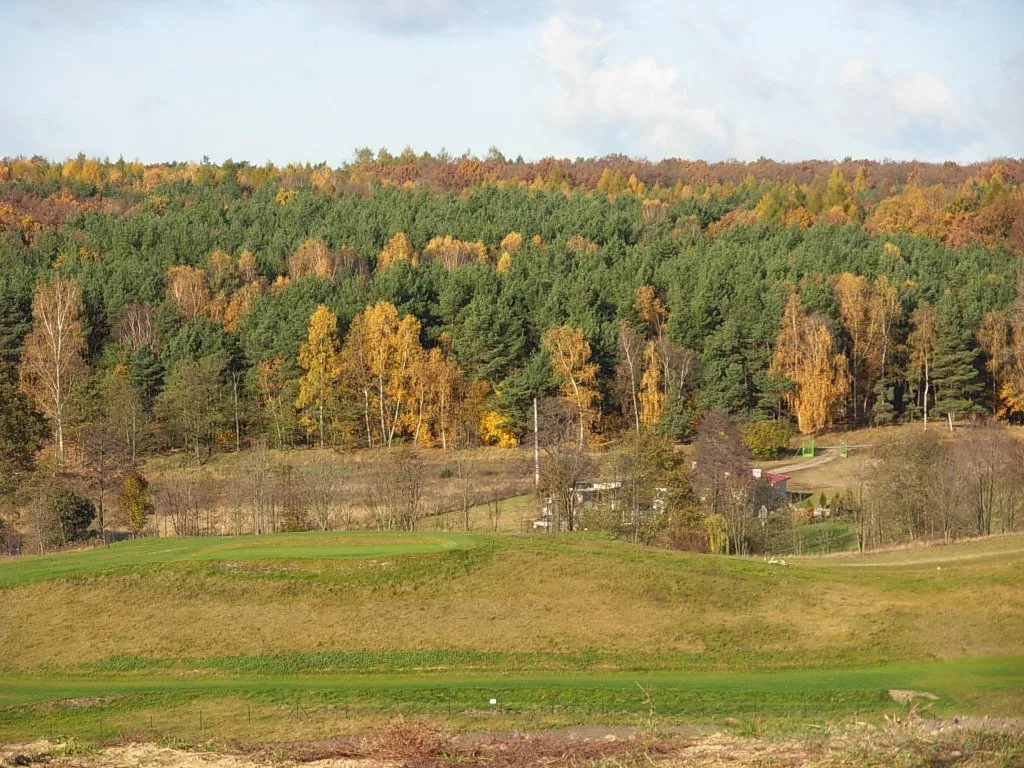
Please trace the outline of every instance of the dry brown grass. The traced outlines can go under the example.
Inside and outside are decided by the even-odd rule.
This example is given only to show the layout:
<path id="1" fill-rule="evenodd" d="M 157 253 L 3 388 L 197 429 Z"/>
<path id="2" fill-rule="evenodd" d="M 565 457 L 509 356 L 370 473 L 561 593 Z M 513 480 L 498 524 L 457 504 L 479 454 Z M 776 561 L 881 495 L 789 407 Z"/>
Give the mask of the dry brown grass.
<path id="1" fill-rule="evenodd" d="M 627 654 L 641 649 L 704 654 L 708 660 L 756 655 L 795 660 L 825 655 L 846 660 L 1021 653 L 1024 624 L 1019 587 L 1022 561 L 1019 554 L 924 566 L 919 574 L 899 568 L 850 569 L 840 560 L 819 560 L 781 568 L 763 563 L 638 550 L 619 544 L 538 537 L 505 540 L 501 546 L 488 545 L 463 566 L 458 553 L 355 560 L 300 560 L 169 564 L 158 568 L 8 588 L 0 613 L 0 642 L 6 667 L 25 670 L 44 665 L 66 667 L 125 654 L 172 660 L 218 656 L 345 650 L 389 651 L 451 649 L 503 652 L 598 651 Z"/>
<path id="2" fill-rule="evenodd" d="M 1024 738 L 1019 729 L 968 730 L 939 723 L 890 723 L 883 729 L 856 723 L 834 731 L 800 736 L 744 736 L 688 729 L 658 733 L 644 729 L 594 726 L 527 733 L 485 733 L 459 738 L 428 722 L 399 721 L 361 736 L 344 736 L 326 741 L 224 746 L 201 749 L 159 746 L 145 741 L 142 733 L 137 741 L 122 739 L 98 749 L 75 755 L 75 746 L 45 741 L 9 746 L 2 754 L 8 764 L 46 764 L 59 768 L 119 768 L 127 765 L 149 768 L 267 768 L 294 764 L 318 768 L 356 768 L 470 766 L 517 768 L 528 766 L 630 768 L 637 766 L 704 768 L 802 767 L 807 768 L 865 768 L 962 765 L 974 768 L 1019 766 L 1024 755 Z"/>
<path id="3" fill-rule="evenodd" d="M 456 453 L 437 449 L 420 449 L 417 454 L 423 463 L 422 513 L 427 519 L 425 529 L 439 528 L 453 530 L 464 528 L 454 522 L 462 515 L 451 511 L 461 509 L 465 500 L 470 507 L 481 507 L 473 513 L 475 530 L 485 530 L 486 511 L 481 508 L 490 500 L 520 496 L 533 490 L 532 453 L 518 449 L 480 448 Z M 334 472 L 338 482 L 332 528 L 339 529 L 368 526 L 371 520 L 370 496 L 377 477 L 386 467 L 390 454 L 382 450 L 354 450 L 342 452 L 316 449 L 268 450 L 265 456 L 271 470 L 289 466 L 300 472 L 316 466 L 325 466 Z M 205 487 L 212 513 L 202 517 L 203 529 L 213 533 L 232 533 L 232 508 L 249 508 L 249 502 L 244 491 L 254 458 L 253 451 L 216 454 L 206 465 L 197 468 L 186 455 L 150 457 L 142 469 L 157 490 L 163 484 L 191 476 Z M 153 524 L 163 534 L 173 534 L 173 527 L 158 517 Z M 503 527 L 511 526 L 513 518 L 510 514 Z M 243 512 L 239 517 L 247 521 L 249 513 Z M 441 477 L 444 470 L 451 473 L 451 477 Z"/>

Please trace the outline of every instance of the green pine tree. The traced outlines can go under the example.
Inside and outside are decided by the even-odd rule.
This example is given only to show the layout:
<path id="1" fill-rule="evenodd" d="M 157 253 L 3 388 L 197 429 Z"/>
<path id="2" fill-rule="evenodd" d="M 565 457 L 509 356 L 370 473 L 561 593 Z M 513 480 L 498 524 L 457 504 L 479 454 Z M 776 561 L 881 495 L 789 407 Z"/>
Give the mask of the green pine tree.
<path id="1" fill-rule="evenodd" d="M 977 352 L 972 346 L 970 336 L 964 329 L 964 324 L 958 312 L 943 313 L 939 328 L 939 339 L 935 353 L 932 375 L 935 391 L 934 411 L 945 415 L 952 431 L 953 421 L 959 416 L 980 410 L 977 401 L 981 394 L 982 387 L 976 366 Z"/>
<path id="2" fill-rule="evenodd" d="M 876 427 L 890 424 L 895 421 L 896 413 L 894 404 L 895 396 L 895 389 L 886 378 L 880 377 L 873 388 L 874 402 L 871 409 L 871 420 Z"/>

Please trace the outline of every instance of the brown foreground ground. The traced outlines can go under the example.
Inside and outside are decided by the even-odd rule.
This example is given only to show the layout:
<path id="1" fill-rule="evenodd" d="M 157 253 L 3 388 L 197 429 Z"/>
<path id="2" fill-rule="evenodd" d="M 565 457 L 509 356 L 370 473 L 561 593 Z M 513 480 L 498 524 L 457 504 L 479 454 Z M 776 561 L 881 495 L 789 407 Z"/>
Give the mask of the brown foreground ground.
<path id="1" fill-rule="evenodd" d="M 211 744 L 195 746 L 137 741 L 127 738 L 101 746 L 43 741 L 0 748 L 2 764 L 13 766 L 47 765 L 51 768 L 258 768 L 301 766 L 308 768 L 418 768 L 480 766 L 507 768 L 515 766 L 619 767 L 648 766 L 709 768 L 758 766 L 836 768 L 910 767 L 1017 768 L 1024 765 L 1024 718 L 994 720 L 977 718 L 941 721 L 889 722 L 881 728 L 862 723 L 839 730 L 828 729 L 796 736 L 739 735 L 680 728 L 665 731 L 605 726 L 587 726 L 533 733 L 447 734 L 428 725 L 399 723 L 358 738 L 319 742 L 269 745 Z"/>

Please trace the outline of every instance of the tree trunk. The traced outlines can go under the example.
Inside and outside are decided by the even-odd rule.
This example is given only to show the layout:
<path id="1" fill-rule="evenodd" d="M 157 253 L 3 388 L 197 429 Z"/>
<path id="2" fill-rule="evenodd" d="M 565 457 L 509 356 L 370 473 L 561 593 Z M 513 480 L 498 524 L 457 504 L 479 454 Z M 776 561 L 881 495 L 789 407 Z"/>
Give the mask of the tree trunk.
<path id="1" fill-rule="evenodd" d="M 240 373 L 236 371 L 232 371 L 233 406 L 235 426 L 236 446 L 236 453 L 240 451 L 240 422 L 238 400 L 238 390 Z"/>
<path id="2" fill-rule="evenodd" d="M 319 399 L 319 441 L 321 450 L 323 450 L 325 444 L 324 427 L 324 403 L 322 395 Z"/>
<path id="3" fill-rule="evenodd" d="M 929 367 L 927 360 L 925 361 L 925 382 L 923 404 L 923 411 L 924 429 L 927 429 L 928 417 L 928 399 L 930 386 Z"/>

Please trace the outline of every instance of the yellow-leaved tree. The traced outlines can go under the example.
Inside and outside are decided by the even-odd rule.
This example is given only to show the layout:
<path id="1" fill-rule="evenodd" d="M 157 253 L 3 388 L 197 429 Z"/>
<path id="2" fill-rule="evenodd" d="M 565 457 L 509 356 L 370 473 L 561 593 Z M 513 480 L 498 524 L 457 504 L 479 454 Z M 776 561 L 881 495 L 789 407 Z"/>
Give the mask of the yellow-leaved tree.
<path id="1" fill-rule="evenodd" d="M 658 424 L 662 419 L 666 397 L 663 385 L 663 374 L 662 361 L 658 351 L 656 342 L 650 340 L 644 348 L 644 357 L 645 367 L 641 380 L 639 398 L 640 422 L 646 430 L 650 430 Z"/>
<path id="2" fill-rule="evenodd" d="M 582 331 L 568 326 L 561 326 L 547 329 L 541 341 L 551 360 L 552 371 L 559 384 L 561 395 L 572 404 L 577 414 L 579 434 L 579 446 L 582 450 L 585 445 L 587 431 L 594 420 L 594 407 L 598 394 L 595 387 L 598 368 L 597 364 L 590 361 L 591 348 Z"/>
<path id="3" fill-rule="evenodd" d="M 331 251 L 323 239 L 319 238 L 310 238 L 303 242 L 288 258 L 288 274 L 293 279 L 300 279 L 311 276 L 324 277 L 335 277 L 339 266 L 339 256 Z"/>
<path id="4" fill-rule="evenodd" d="M 414 404 L 407 411 L 402 422 L 417 444 L 433 445 L 439 442 L 443 450 L 454 447 L 458 432 L 455 415 L 456 403 L 463 384 L 463 373 L 451 359 L 446 349 L 438 346 L 425 353 L 417 354 L 411 374 L 412 390 Z"/>
<path id="5" fill-rule="evenodd" d="M 868 415 L 869 404 L 876 382 L 884 377 L 892 344 L 892 333 L 900 314 L 897 292 L 885 276 L 878 276 L 871 285 L 865 277 L 843 272 L 835 279 L 834 290 L 840 319 L 851 340 L 850 354 L 852 415 L 856 422 L 859 408 L 862 416 Z"/>
<path id="6" fill-rule="evenodd" d="M 845 355 L 836 351 L 834 339 L 823 318 L 818 314 L 808 315 L 795 290 L 791 290 L 783 314 L 770 373 L 792 383 L 792 388 L 785 397 L 790 410 L 796 415 L 800 431 L 805 434 L 813 434 L 830 426 L 841 411 L 849 389 L 849 379 L 847 359 Z"/>
<path id="7" fill-rule="evenodd" d="M 433 238 L 427 243 L 422 255 L 424 259 L 437 260 L 447 271 L 452 271 L 463 265 L 474 261 L 481 262 L 486 262 L 487 258 L 486 248 L 482 242 L 470 242 L 462 241 L 446 235 Z"/>
<path id="8" fill-rule="evenodd" d="M 417 265 L 417 260 L 409 239 L 404 232 L 398 232 L 391 238 L 378 255 L 376 265 L 376 272 L 383 272 L 398 262 L 405 262 L 413 266 Z"/>
<path id="9" fill-rule="evenodd" d="M 396 307 L 389 302 L 382 301 L 366 308 L 354 318 L 345 341 L 344 354 L 346 378 L 362 393 L 367 444 L 371 446 L 375 444 L 391 447 L 395 435 L 400 426 L 409 422 L 403 417 L 416 395 L 415 374 L 424 353 L 419 341 L 420 323 L 412 314 L 399 318 Z"/>
<path id="10" fill-rule="evenodd" d="M 324 305 L 319 305 L 310 317 L 307 341 L 299 348 L 298 361 L 303 373 L 299 381 L 299 393 L 296 399 L 296 407 L 300 413 L 300 419 L 310 433 L 318 431 L 321 449 L 325 444 L 325 424 L 337 397 L 337 391 L 342 369 L 338 338 L 337 317 Z"/>

